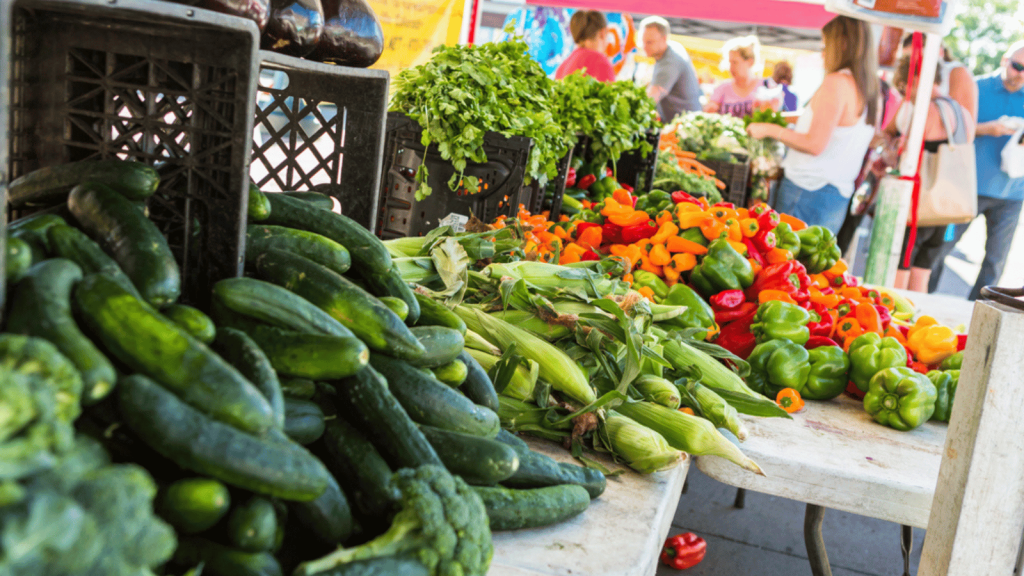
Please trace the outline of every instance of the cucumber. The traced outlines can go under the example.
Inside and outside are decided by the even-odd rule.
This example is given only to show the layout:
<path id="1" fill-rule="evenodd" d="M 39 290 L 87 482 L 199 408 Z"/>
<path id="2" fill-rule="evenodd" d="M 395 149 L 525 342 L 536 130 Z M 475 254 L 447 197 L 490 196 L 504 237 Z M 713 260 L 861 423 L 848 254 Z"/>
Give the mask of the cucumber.
<path id="1" fill-rule="evenodd" d="M 57 165 L 39 169 L 18 178 L 11 183 L 7 194 L 8 202 L 14 207 L 19 207 L 25 204 L 54 204 L 62 202 L 75 186 L 88 182 L 93 182 L 107 186 L 127 199 L 136 200 L 146 199 L 155 192 L 159 184 L 159 176 L 153 168 L 140 162 L 131 162 L 119 160 L 94 160 Z"/>
<path id="2" fill-rule="evenodd" d="M 5 277 L 7 284 L 12 285 L 19 280 L 31 266 L 33 262 L 33 258 L 31 249 L 29 245 L 21 239 L 14 237 L 6 237 L 6 244 Z"/>
<path id="3" fill-rule="evenodd" d="M 369 352 L 365 344 L 354 336 L 347 337 L 289 331 L 267 326 L 258 326 L 245 330 L 267 356 L 276 372 L 287 377 L 293 377 L 313 379 L 337 379 L 353 375 L 367 365 L 369 358 Z"/>
<path id="4" fill-rule="evenodd" d="M 304 201 L 318 208 L 330 211 L 334 210 L 333 199 L 329 196 L 318 192 L 304 191 L 287 191 L 281 193 L 287 196 Z"/>
<path id="5" fill-rule="evenodd" d="M 430 571 L 419 561 L 411 555 L 384 556 L 363 560 L 358 560 L 347 563 L 323 573 L 321 576 L 430 576 Z"/>
<path id="6" fill-rule="evenodd" d="M 247 214 L 248 220 L 258 222 L 263 221 L 270 217 L 271 211 L 270 203 L 266 196 L 254 183 L 250 183 L 248 194 L 248 212 Z"/>
<path id="7" fill-rule="evenodd" d="M 488 408 L 475 405 L 463 395 L 433 378 L 424 374 L 404 361 L 375 354 L 370 359 L 371 366 L 385 377 L 390 391 L 415 422 L 457 432 L 492 438 L 500 431 L 500 421 L 497 414 Z"/>
<path id="8" fill-rule="evenodd" d="M 325 236 L 344 246 L 350 253 L 353 263 L 361 272 L 383 274 L 389 271 L 392 265 L 392 259 L 385 245 L 369 231 L 350 218 L 330 211 L 321 209 L 302 200 L 281 194 L 270 194 L 268 198 L 271 204 L 271 216 L 266 223 L 309 231 Z"/>
<path id="9" fill-rule="evenodd" d="M 285 422 L 285 407 L 282 386 L 270 361 L 256 343 L 244 332 L 227 327 L 218 330 L 213 348 L 225 360 L 234 367 L 251 383 L 255 386 L 269 403 L 273 411 L 275 427 L 283 430 Z"/>
<path id="10" fill-rule="evenodd" d="M 351 498 L 354 506 L 364 524 L 371 528 L 385 529 L 400 499 L 400 493 L 390 485 L 392 470 L 368 438 L 351 425 L 347 419 L 340 416 L 327 422 L 323 440 L 325 455 L 323 461 Z"/>
<path id="11" fill-rule="evenodd" d="M 396 314 L 403 322 L 407 320 L 409 315 L 409 308 L 405 301 L 398 298 L 387 296 L 381 296 L 377 298 Z"/>
<path id="12" fill-rule="evenodd" d="M 473 487 L 474 491 L 479 495 L 487 511 L 491 531 L 503 531 L 547 526 L 565 521 L 583 512 L 589 506 L 590 498 L 587 491 L 579 486 L 569 484 L 541 488 L 520 490 L 500 487 Z"/>
<path id="13" fill-rule="evenodd" d="M 288 397 L 306 400 L 312 399 L 317 391 L 317 387 L 316 382 L 308 379 L 298 378 L 283 378 L 280 381 L 283 394 Z"/>
<path id="14" fill-rule="evenodd" d="M 263 440 L 207 417 L 146 377 L 135 375 L 120 381 L 118 397 L 120 410 L 128 427 L 146 444 L 181 467 L 256 493 L 291 500 L 307 501 L 317 498 L 326 489 L 329 473 L 323 464 L 302 447 L 290 442 L 270 438 Z"/>
<path id="15" fill-rule="evenodd" d="M 226 540 L 234 548 L 247 552 L 262 552 L 271 550 L 274 544 L 277 531 L 277 519 L 274 506 L 268 499 L 258 496 L 254 496 L 247 501 L 232 507 L 227 517 L 225 529 Z"/>
<path id="16" fill-rule="evenodd" d="M 368 365 L 355 375 L 336 383 L 338 411 L 366 433 L 389 465 L 394 469 L 413 468 L 429 464 L 444 466 L 436 453 L 402 406 L 389 391 L 388 382 Z"/>
<path id="17" fill-rule="evenodd" d="M 388 296 L 398 298 L 404 301 L 409 309 L 407 322 L 414 325 L 418 320 L 421 313 L 419 302 L 414 292 L 407 282 L 403 280 L 397 266 L 393 264 L 390 270 L 385 273 L 364 273 L 360 274 L 370 293 L 379 297 Z"/>
<path id="18" fill-rule="evenodd" d="M 400 358 L 419 358 L 425 353 L 425 349 L 397 315 L 378 300 L 342 276 L 304 257 L 277 250 L 269 250 L 258 258 L 256 267 L 260 276 L 269 281 L 284 287 L 303 297 L 329 314 L 349 329 L 372 349 L 384 352 Z"/>
<path id="19" fill-rule="evenodd" d="M 285 424 L 284 431 L 287 436 L 299 444 L 306 445 L 313 443 L 323 435 L 325 426 L 324 413 L 315 402 L 291 398 L 285 398 Z"/>
<path id="20" fill-rule="evenodd" d="M 353 336 L 353 333 L 328 314 L 302 297 L 286 289 L 271 283 L 251 278 L 233 278 L 219 281 L 214 287 L 214 301 L 222 304 L 232 311 L 284 329 L 317 334 L 324 334 L 336 336 Z"/>
<path id="21" fill-rule="evenodd" d="M 179 534 L 196 534 L 210 529 L 222 519 L 230 508 L 230 494 L 224 484 L 214 479 L 193 477 L 178 480 L 161 491 L 156 503 L 156 510 L 159 515 L 174 527 Z"/>
<path id="22" fill-rule="evenodd" d="M 340 274 L 347 272 L 351 265 L 350 254 L 345 247 L 326 237 L 307 231 L 284 227 L 258 224 L 248 226 L 246 237 L 246 263 L 252 266 L 258 257 L 267 250 L 274 249 L 281 250 L 305 257 Z"/>
<path id="23" fill-rule="evenodd" d="M 69 197 L 67 204 L 84 231 L 95 240 L 111 255 L 130 279 L 146 302 L 158 308 L 174 303 L 180 297 L 181 287 L 180 272 L 165 238 L 161 234 L 158 228 L 121 195 L 102 185 L 91 182 L 74 187 Z"/>
<path id="24" fill-rule="evenodd" d="M 519 457 L 519 467 L 511 477 L 501 482 L 504 486 L 514 488 L 536 488 L 567 484 L 582 486 L 589 494 L 591 499 L 599 497 L 606 488 L 607 480 L 600 471 L 593 469 L 566 463 L 560 463 L 545 455 L 530 450 L 527 444 L 503 429 L 494 439 L 513 448 Z"/>
<path id="25" fill-rule="evenodd" d="M 202 563 L 201 576 L 285 576 L 276 558 L 268 552 L 250 553 L 228 547 L 203 538 L 193 537 L 181 538 L 173 558 L 173 563 L 183 568 L 191 568 Z"/>
<path id="26" fill-rule="evenodd" d="M 47 237 L 52 254 L 56 257 L 65 258 L 74 262 L 81 268 L 84 274 L 102 273 L 111 277 L 123 288 L 135 296 L 141 298 L 133 283 L 114 260 L 104 252 L 100 246 L 79 229 L 65 225 L 56 225 L 49 228 L 47 232 Z"/>
<path id="27" fill-rule="evenodd" d="M 309 502 L 300 502 L 292 503 L 291 508 L 298 522 L 324 544 L 335 546 L 349 539 L 357 530 L 348 499 L 333 476 L 330 476 L 327 487 L 323 494 L 316 499 Z"/>
<path id="28" fill-rule="evenodd" d="M 51 249 L 48 237 L 48 230 L 55 226 L 67 225 L 66 221 L 58 215 L 46 213 L 38 213 L 10 222 L 7 228 L 8 235 L 22 240 L 30 245 L 34 252 L 33 257 L 34 261 L 41 261 L 50 254 Z"/>
<path id="29" fill-rule="evenodd" d="M 469 484 L 477 485 L 492 486 L 512 476 L 520 465 L 515 449 L 495 440 L 448 431 L 428 426 L 419 426 L 422 431 L 450 472 L 461 477 Z"/>
<path id="30" fill-rule="evenodd" d="M 464 349 L 465 341 L 464 336 L 455 329 L 439 326 L 415 326 L 409 329 L 426 351 L 421 357 L 409 360 L 410 364 L 419 367 L 436 367 L 448 364 L 455 360 Z"/>
<path id="31" fill-rule="evenodd" d="M 274 415 L 270 403 L 238 371 L 200 342 L 144 302 L 132 296 L 107 276 L 98 274 L 85 277 L 77 286 L 74 296 L 75 310 L 110 354 L 136 372 L 149 376 L 181 397 L 184 401 L 212 417 L 250 433 L 259 434 L 274 426 Z"/>
<path id="32" fill-rule="evenodd" d="M 443 326 L 457 330 L 464 336 L 467 330 L 466 324 L 459 316 L 443 305 L 435 301 L 428 296 L 415 292 L 415 297 L 419 303 L 421 312 L 418 320 L 416 324 L 422 326 Z"/>
<path id="33" fill-rule="evenodd" d="M 81 269 L 70 260 L 60 259 L 51 259 L 32 265 L 11 293 L 10 310 L 6 331 L 42 338 L 49 341 L 74 364 L 81 374 L 83 383 L 82 400 L 86 405 L 94 404 L 108 395 L 115 385 L 117 376 L 113 365 L 91 340 L 82 333 L 72 315 L 71 295 L 74 285 L 82 279 Z"/>
<path id="34" fill-rule="evenodd" d="M 500 408 L 498 397 L 490 377 L 477 360 L 464 350 L 459 353 L 458 358 L 467 368 L 467 375 L 460 388 L 465 395 L 476 404 L 489 408 L 497 413 Z"/>
<path id="35" fill-rule="evenodd" d="M 211 319 L 198 309 L 189 306 L 178 304 L 173 304 L 163 309 L 161 313 L 202 343 L 209 344 L 213 342 L 216 336 L 216 327 Z"/>
<path id="36" fill-rule="evenodd" d="M 468 368 L 466 364 L 457 358 L 451 363 L 431 369 L 432 373 L 435 378 L 447 385 L 454 388 L 459 388 L 467 378 L 468 374 Z"/>

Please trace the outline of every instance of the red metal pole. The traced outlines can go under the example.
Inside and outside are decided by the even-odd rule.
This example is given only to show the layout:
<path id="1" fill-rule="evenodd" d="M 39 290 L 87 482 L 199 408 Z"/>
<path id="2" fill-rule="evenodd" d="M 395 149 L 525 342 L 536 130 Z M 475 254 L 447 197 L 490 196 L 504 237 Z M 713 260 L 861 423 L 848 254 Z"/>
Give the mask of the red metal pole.
<path id="1" fill-rule="evenodd" d="M 475 37 L 479 7 L 479 0 L 472 0 L 469 28 L 467 38 L 467 43 L 472 46 L 475 42 Z"/>

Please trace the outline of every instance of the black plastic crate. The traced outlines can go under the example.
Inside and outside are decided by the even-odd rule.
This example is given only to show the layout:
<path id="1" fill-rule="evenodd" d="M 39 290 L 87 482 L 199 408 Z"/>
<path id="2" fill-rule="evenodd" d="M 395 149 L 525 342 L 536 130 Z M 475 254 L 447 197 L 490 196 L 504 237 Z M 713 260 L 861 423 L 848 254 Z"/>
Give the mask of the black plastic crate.
<path id="1" fill-rule="evenodd" d="M 652 129 L 645 135 L 645 139 L 652 147 L 651 151 L 646 154 L 642 154 L 639 147 L 633 150 L 624 152 L 616 164 L 618 182 L 632 186 L 637 193 L 645 193 L 651 191 L 657 164 L 657 157 L 659 149 L 660 131 L 656 129 Z"/>
<path id="2" fill-rule="evenodd" d="M 451 191 L 447 183 L 455 171 L 451 163 L 442 159 L 434 143 L 427 150 L 421 143 L 422 130 L 418 123 L 401 113 L 390 112 L 388 116 L 380 190 L 378 235 L 386 239 L 425 234 L 440 225 L 448 224 L 458 229 L 472 216 L 488 223 L 500 215 L 514 216 L 520 204 L 530 205 L 534 196 L 530 188 L 523 185 L 528 156 L 533 145 L 532 138 L 514 136 L 507 138 L 495 132 L 487 132 L 484 138 L 484 148 L 488 161 L 482 164 L 469 163 L 464 171 L 465 175 L 479 178 L 481 189 L 476 195 L 463 190 Z M 415 195 L 418 185 L 415 179 L 416 170 L 425 162 L 429 172 L 428 184 L 432 187 L 432 194 L 422 201 L 416 201 Z"/>
<path id="3" fill-rule="evenodd" d="M 554 220 L 560 212 L 573 152 L 571 147 L 557 164 L 558 173 L 554 179 L 548 181 L 547 185 L 542 188 L 536 180 L 523 187 L 528 189 L 530 196 L 529 203 L 525 205 L 531 214 L 539 214 L 544 211 L 545 205 L 550 204 L 550 218 Z M 549 203 L 547 199 L 548 190 L 552 192 L 552 197 Z"/>
<path id="4" fill-rule="evenodd" d="M 717 160 L 700 160 L 704 165 L 715 172 L 715 177 L 722 181 L 726 187 L 721 192 L 723 201 L 732 203 L 739 207 L 745 207 L 747 202 L 750 171 L 749 163 L 745 161 L 739 162 L 728 162 Z"/>
<path id="5" fill-rule="evenodd" d="M 375 228 L 390 75 L 385 71 L 329 65 L 282 55 L 268 51 L 261 51 L 261 78 L 257 93 L 254 138 L 250 171 L 254 182 L 265 191 L 314 190 L 328 194 L 339 201 L 343 212 L 371 230 Z"/>
<path id="6" fill-rule="evenodd" d="M 10 40 L 10 91 L 3 91 L 1 107 L 10 106 L 6 155 L 0 161 L 12 179 L 42 167 L 74 161 L 117 158 L 137 160 L 158 167 L 162 182 L 156 194 L 147 201 L 151 219 L 161 229 L 182 268 L 184 301 L 203 306 L 215 281 L 242 274 L 248 189 L 248 171 L 257 65 L 258 31 L 253 22 L 187 6 L 147 0 L 77 0 L 70 2 L 27 0 L 0 0 L 4 41 Z"/>

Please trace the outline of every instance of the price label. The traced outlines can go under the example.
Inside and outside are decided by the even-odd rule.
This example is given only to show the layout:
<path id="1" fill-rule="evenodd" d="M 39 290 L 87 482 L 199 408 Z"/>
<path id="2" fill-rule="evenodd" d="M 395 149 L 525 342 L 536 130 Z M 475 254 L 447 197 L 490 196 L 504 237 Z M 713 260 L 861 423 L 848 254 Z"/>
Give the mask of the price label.
<path id="1" fill-rule="evenodd" d="M 460 233 L 465 231 L 465 225 L 469 222 L 469 218 L 470 217 L 455 213 L 450 213 L 439 221 L 439 226 L 450 226 L 455 233 Z"/>

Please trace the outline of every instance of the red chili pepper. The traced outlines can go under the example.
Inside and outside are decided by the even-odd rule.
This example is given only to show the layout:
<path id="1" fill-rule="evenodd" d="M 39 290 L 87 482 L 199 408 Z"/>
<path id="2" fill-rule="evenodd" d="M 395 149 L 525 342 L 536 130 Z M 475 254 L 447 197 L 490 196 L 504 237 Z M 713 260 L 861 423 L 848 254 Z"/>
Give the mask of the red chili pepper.
<path id="1" fill-rule="evenodd" d="M 583 190 L 587 190 L 593 184 L 597 181 L 597 177 L 592 174 L 588 174 L 580 178 L 577 183 L 577 187 Z"/>
<path id="2" fill-rule="evenodd" d="M 735 321 L 722 325 L 719 335 L 715 340 L 715 344 L 723 347 L 743 359 L 747 359 L 757 344 L 755 336 L 751 333 L 750 328 L 756 311 L 755 307 L 755 312 Z"/>
<path id="3" fill-rule="evenodd" d="M 966 334 L 958 334 L 957 337 L 958 342 L 957 345 L 957 351 L 961 351 L 965 349 L 967 343 L 967 339 L 968 335 Z"/>
<path id="4" fill-rule="evenodd" d="M 748 211 L 752 217 L 758 217 L 766 213 L 773 211 L 766 203 L 760 203 L 755 206 Z"/>
<path id="5" fill-rule="evenodd" d="M 602 225 L 600 224 L 589 222 L 581 221 L 576 224 L 576 236 L 578 237 L 586 230 L 593 227 L 602 227 Z"/>
<path id="6" fill-rule="evenodd" d="M 587 250 L 587 251 L 583 253 L 580 257 L 580 261 L 597 261 L 601 259 L 599 255 L 591 250 Z"/>
<path id="7" fill-rule="evenodd" d="M 745 302 L 746 298 L 743 291 L 738 289 L 726 290 L 712 296 L 709 301 L 713 309 L 717 311 L 722 310 L 732 310 L 738 307 Z"/>
<path id="8" fill-rule="evenodd" d="M 882 305 L 877 304 L 873 307 L 878 311 L 881 325 L 883 331 L 888 328 L 891 323 L 892 318 L 889 309 Z"/>
<path id="9" fill-rule="evenodd" d="M 773 210 L 770 210 L 757 216 L 758 225 L 760 230 L 771 231 L 777 227 L 781 220 L 779 213 Z"/>
<path id="10" fill-rule="evenodd" d="M 625 189 L 632 194 L 634 192 L 634 188 L 630 185 L 626 184 L 621 184 L 620 182 L 620 187 L 624 189 Z M 635 204 L 635 199 L 634 202 Z"/>
<path id="11" fill-rule="evenodd" d="M 667 566 L 679 570 L 683 570 L 699 564 L 706 555 L 706 541 L 692 532 L 688 532 L 670 537 L 666 539 L 660 558 L 661 562 Z"/>
<path id="12" fill-rule="evenodd" d="M 623 227 L 622 227 L 610 222 L 606 222 L 601 226 L 602 230 L 602 242 L 608 244 L 621 244 L 626 243 L 623 239 Z"/>
<path id="13" fill-rule="evenodd" d="M 790 295 L 794 300 L 801 301 L 809 298 L 808 288 L 811 283 L 803 264 L 796 260 L 791 260 L 766 266 L 758 273 L 753 283 L 746 291 L 747 298 L 755 301 L 762 290 L 780 290 Z"/>
<path id="14" fill-rule="evenodd" d="M 654 221 L 650 221 L 640 224 L 621 228 L 621 243 L 628 244 L 632 244 L 646 238 L 651 238 L 657 234 L 658 228 L 656 225 L 652 225 Z"/>
<path id="15" fill-rule="evenodd" d="M 682 190 L 679 190 L 671 193 L 673 203 L 677 204 L 685 202 L 691 203 L 700 205 L 697 198 Z"/>
<path id="16" fill-rule="evenodd" d="M 832 346 L 839 346 L 839 344 L 829 337 L 812 335 L 804 347 L 808 350 L 814 349 L 819 347 Z"/>
<path id="17" fill-rule="evenodd" d="M 729 309 L 715 310 L 715 320 L 720 326 L 732 322 L 739 320 L 748 316 L 753 316 L 756 312 L 758 308 L 758 304 L 753 302 L 745 302 L 733 309 Z"/>
<path id="18" fill-rule="evenodd" d="M 777 246 L 777 238 L 773 230 L 761 227 L 758 233 L 751 238 L 758 252 L 765 253 L 773 249 Z"/>
<path id="19" fill-rule="evenodd" d="M 764 258 L 750 237 L 745 237 L 741 240 L 747 247 L 747 256 L 758 264 L 762 269 L 765 267 L 766 263 Z"/>
<path id="20" fill-rule="evenodd" d="M 722 207 L 726 208 L 730 210 L 735 210 L 736 208 L 734 203 L 728 202 L 720 202 L 713 204 L 713 207 Z"/>
<path id="21" fill-rule="evenodd" d="M 571 187 L 575 186 L 577 178 L 577 170 L 571 167 L 567 170 L 566 181 L 566 187 Z"/>

